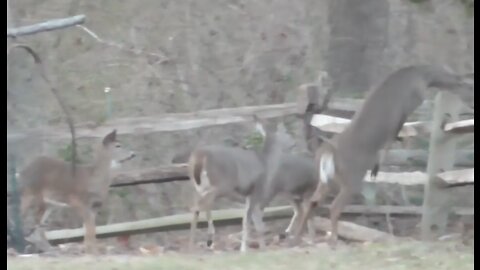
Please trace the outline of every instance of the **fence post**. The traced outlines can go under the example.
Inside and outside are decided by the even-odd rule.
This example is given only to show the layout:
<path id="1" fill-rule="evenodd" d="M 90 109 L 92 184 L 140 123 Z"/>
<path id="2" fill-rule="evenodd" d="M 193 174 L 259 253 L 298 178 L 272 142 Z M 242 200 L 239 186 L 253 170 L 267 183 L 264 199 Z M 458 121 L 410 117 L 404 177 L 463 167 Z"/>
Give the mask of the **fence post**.
<path id="1" fill-rule="evenodd" d="M 20 198 L 18 190 L 16 175 L 16 164 L 15 157 L 13 154 L 11 157 L 11 180 L 12 196 L 12 200 L 14 227 L 12 231 L 13 235 L 12 236 L 12 241 L 15 248 L 18 252 L 23 252 L 25 249 L 25 241 L 23 232 L 23 228 L 20 210 Z"/>
<path id="2" fill-rule="evenodd" d="M 458 97 L 445 91 L 441 91 L 436 95 L 434 106 L 433 119 L 429 144 L 429 153 L 427 169 L 428 180 L 425 184 L 425 188 L 421 226 L 421 235 L 423 240 L 431 240 L 436 236 L 442 235 L 445 231 L 448 220 L 448 216 L 451 209 L 451 193 L 437 185 L 437 174 L 443 171 L 447 171 L 453 168 L 455 160 L 456 143 L 458 140 L 458 136 L 449 136 L 444 131 L 444 126 L 449 122 L 458 121 L 459 115 L 464 106 Z"/>

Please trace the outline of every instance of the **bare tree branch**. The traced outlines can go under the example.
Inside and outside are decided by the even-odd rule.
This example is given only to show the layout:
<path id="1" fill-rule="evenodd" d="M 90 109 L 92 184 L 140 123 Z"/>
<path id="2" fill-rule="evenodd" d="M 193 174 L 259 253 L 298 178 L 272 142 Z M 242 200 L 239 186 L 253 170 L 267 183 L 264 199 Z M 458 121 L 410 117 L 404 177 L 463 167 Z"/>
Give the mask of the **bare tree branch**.
<path id="1" fill-rule="evenodd" d="M 105 40 L 100 37 L 94 32 L 88 28 L 82 25 L 80 25 L 76 26 L 80 28 L 83 30 L 89 35 L 94 38 L 97 42 L 104 44 L 108 46 L 115 47 L 120 50 L 127 51 L 133 53 L 137 55 L 143 54 L 153 56 L 158 58 L 162 61 L 167 61 L 171 60 L 166 56 L 161 54 L 151 52 L 147 52 L 143 50 L 139 49 L 131 49 L 126 46 L 126 45 L 116 42 Z"/>
<path id="2" fill-rule="evenodd" d="M 19 48 L 23 49 L 27 52 L 33 57 L 35 64 L 39 67 L 40 75 L 49 86 L 51 91 L 58 102 L 66 117 L 66 120 L 70 130 L 71 135 L 72 155 L 72 173 L 75 177 L 76 167 L 76 162 L 77 158 L 76 153 L 76 142 L 75 129 L 73 119 L 69 110 L 64 100 L 60 95 L 57 89 L 53 85 L 50 79 L 47 75 L 45 66 L 38 54 L 29 46 L 25 44 L 16 44 L 7 49 L 7 58 L 12 49 Z"/>
<path id="3" fill-rule="evenodd" d="M 55 19 L 40 23 L 32 25 L 14 28 L 7 29 L 7 38 L 14 38 L 20 36 L 36 34 L 37 33 L 49 31 L 61 29 L 84 23 L 86 18 L 85 15 L 76 15 L 76 16 L 65 18 L 59 19 Z"/>

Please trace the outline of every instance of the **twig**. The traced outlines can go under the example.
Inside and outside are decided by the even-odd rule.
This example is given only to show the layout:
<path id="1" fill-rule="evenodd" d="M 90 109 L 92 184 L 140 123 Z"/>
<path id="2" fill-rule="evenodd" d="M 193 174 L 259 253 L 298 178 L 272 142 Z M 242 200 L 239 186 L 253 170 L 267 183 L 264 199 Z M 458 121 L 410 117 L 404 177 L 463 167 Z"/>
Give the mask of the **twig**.
<path id="1" fill-rule="evenodd" d="M 161 61 L 159 62 L 169 61 L 170 59 L 164 55 L 158 54 L 159 53 L 147 52 L 146 51 L 139 49 L 133 49 L 127 48 L 127 46 L 117 42 L 111 41 L 106 40 L 98 36 L 98 35 L 88 28 L 82 25 L 78 25 L 76 26 L 83 30 L 97 41 L 108 46 L 114 47 L 120 50 L 127 51 L 133 53 L 137 55 L 143 54 L 153 56 L 161 59 Z"/>

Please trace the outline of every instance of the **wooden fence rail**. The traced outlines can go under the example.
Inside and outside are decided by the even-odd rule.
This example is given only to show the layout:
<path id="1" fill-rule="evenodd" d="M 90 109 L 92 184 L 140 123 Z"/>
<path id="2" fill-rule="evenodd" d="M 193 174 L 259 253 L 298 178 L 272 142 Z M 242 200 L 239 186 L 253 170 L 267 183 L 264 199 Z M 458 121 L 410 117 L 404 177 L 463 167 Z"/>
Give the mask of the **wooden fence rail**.
<path id="1" fill-rule="evenodd" d="M 298 114 L 295 102 L 279 104 L 258 106 L 248 106 L 242 107 L 217 109 L 200 111 L 192 113 L 182 113 L 166 114 L 154 116 L 116 119 L 103 123 L 99 126 L 94 123 L 85 123 L 76 125 L 76 138 L 100 138 L 104 136 L 113 129 L 117 129 L 117 134 L 122 135 L 130 134 L 137 135 L 159 132 L 179 131 L 212 126 L 230 124 L 250 121 L 254 114 L 262 118 L 274 118 Z M 27 138 L 31 136 L 54 139 L 69 139 L 70 135 L 65 129 L 58 127 L 43 127 L 43 128 L 20 130 L 7 130 L 7 143 Z M 325 114 L 330 115 L 346 117 L 351 117 L 360 106 L 363 101 L 359 99 L 350 99 L 342 98 L 340 99 L 332 99 L 331 104 Z M 424 115 L 429 112 L 431 105 L 426 103 L 419 109 L 418 113 Z"/>

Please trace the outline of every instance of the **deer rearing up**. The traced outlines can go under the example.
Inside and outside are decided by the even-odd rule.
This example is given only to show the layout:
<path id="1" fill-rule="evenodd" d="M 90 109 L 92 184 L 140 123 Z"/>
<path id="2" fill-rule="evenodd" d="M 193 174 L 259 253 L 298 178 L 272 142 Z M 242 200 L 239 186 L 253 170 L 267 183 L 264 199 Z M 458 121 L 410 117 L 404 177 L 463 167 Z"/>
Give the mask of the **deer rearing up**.
<path id="1" fill-rule="evenodd" d="M 43 226 L 52 210 L 48 205 L 65 207 L 70 206 L 75 208 L 83 220 L 85 231 L 84 241 L 87 252 L 96 252 L 95 216 L 107 196 L 111 180 L 110 171 L 112 166 L 132 158 L 136 155 L 130 151 L 122 150 L 121 146 L 116 137 L 115 130 L 103 138 L 96 150 L 96 159 L 89 165 L 77 165 L 74 175 L 70 163 L 52 157 L 42 156 L 33 159 L 19 174 L 19 179 L 21 194 L 21 209 L 22 217 L 32 204 L 38 207 L 35 217 L 36 225 Z M 46 236 L 42 232 L 42 238 L 47 243 Z"/>
<path id="2" fill-rule="evenodd" d="M 256 128 L 265 137 L 264 142 L 260 150 L 252 150 L 214 145 L 199 147 L 192 152 L 189 161 L 189 176 L 195 188 L 195 199 L 192 209 L 193 215 L 190 238 L 190 249 L 193 248 L 198 219 L 200 210 L 205 210 L 208 224 L 208 236 L 207 245 L 212 246 L 215 231 L 210 212 L 215 199 L 222 197 L 227 197 L 238 200 L 246 199 L 246 208 L 242 226 L 242 239 L 241 250 L 246 252 L 250 221 L 254 224 L 255 229 L 260 235 L 259 243 L 262 249 L 265 245 L 263 235 L 264 231 L 263 214 L 260 205 L 251 203 L 251 196 L 254 189 L 266 179 L 270 177 L 270 172 L 274 171 L 278 166 L 281 151 L 293 146 L 293 142 L 281 137 L 278 133 L 274 132 L 275 128 L 270 128 L 255 116 Z"/>
<path id="3" fill-rule="evenodd" d="M 389 76 L 379 87 L 375 88 L 368 94 L 362 107 L 354 116 L 350 124 L 342 133 L 335 136 L 332 140 L 324 139 L 324 142 L 316 152 L 316 163 L 319 174 L 318 185 L 311 199 L 311 203 L 304 213 L 294 239 L 297 243 L 304 227 L 306 219 L 310 214 L 312 208 L 322 202 L 329 191 L 329 184 L 334 180 L 339 186 L 340 190 L 333 202 L 330 209 L 331 229 L 331 236 L 328 242 L 334 247 L 338 237 L 337 230 L 339 217 L 352 195 L 361 192 L 363 180 L 367 170 L 373 167 L 379 158 L 379 151 L 384 148 L 388 148 L 399 132 L 406 120 L 423 101 L 428 88 L 433 87 L 449 91 L 461 97 L 469 106 L 473 102 L 471 86 L 463 81 L 464 77 L 459 75 L 455 75 L 443 69 L 425 65 L 418 65 L 401 68 Z"/>

